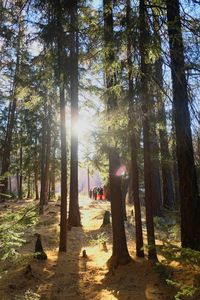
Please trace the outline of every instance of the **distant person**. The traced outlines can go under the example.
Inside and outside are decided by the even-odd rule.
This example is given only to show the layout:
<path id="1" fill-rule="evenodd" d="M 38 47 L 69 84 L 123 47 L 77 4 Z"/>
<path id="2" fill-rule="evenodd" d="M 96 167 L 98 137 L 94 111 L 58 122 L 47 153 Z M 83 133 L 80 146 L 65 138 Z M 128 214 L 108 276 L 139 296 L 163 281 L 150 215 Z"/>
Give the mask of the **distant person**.
<path id="1" fill-rule="evenodd" d="M 102 200 L 103 198 L 103 187 L 99 187 L 99 192 L 98 190 L 99 194 L 99 199 Z"/>
<path id="2" fill-rule="evenodd" d="M 92 187 L 91 189 L 90 187 L 89 194 L 89 198 L 92 199 L 93 193 Z"/>
<path id="3" fill-rule="evenodd" d="M 97 200 L 97 187 L 94 187 L 93 190 L 93 199 L 96 200 Z"/>

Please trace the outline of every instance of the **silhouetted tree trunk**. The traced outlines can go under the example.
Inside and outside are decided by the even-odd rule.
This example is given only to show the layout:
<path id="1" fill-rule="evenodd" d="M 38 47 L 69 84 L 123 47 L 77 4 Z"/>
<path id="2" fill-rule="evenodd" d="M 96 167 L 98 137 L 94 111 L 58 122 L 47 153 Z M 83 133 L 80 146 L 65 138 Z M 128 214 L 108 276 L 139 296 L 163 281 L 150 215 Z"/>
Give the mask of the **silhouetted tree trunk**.
<path id="1" fill-rule="evenodd" d="M 18 16 L 17 20 L 19 23 L 15 25 L 17 26 L 18 24 L 18 32 L 16 50 L 16 63 L 15 72 L 13 80 L 13 84 L 11 94 L 11 101 L 9 105 L 8 121 L 7 122 L 5 139 L 3 145 L 2 157 L 1 176 L 4 176 L 4 179 L 0 181 L 4 185 L 2 189 L 2 193 L 6 193 L 8 186 L 8 176 L 5 174 L 9 171 L 10 163 L 10 155 L 12 147 L 12 141 L 13 131 L 16 119 L 16 117 L 17 95 L 16 95 L 19 76 L 20 69 L 21 51 L 21 41 L 24 30 L 23 26 L 22 25 L 22 21 L 21 16 Z"/>
<path id="2" fill-rule="evenodd" d="M 141 99 L 143 115 L 143 127 L 144 161 L 144 175 L 145 195 L 146 217 L 147 235 L 148 247 L 148 259 L 157 259 L 155 244 L 155 239 L 153 217 L 153 201 L 152 197 L 151 166 L 151 157 L 150 134 L 150 123 L 149 119 L 150 115 L 150 108 L 152 105 L 149 94 L 148 79 L 148 75 L 149 67 L 147 63 L 148 57 L 148 44 L 149 38 L 147 18 L 146 11 L 145 2 L 144 0 L 140 0 L 139 15 L 140 13 L 140 29 L 140 41 L 139 41 L 141 61 L 140 69 L 141 73 Z"/>
<path id="3" fill-rule="evenodd" d="M 58 61 L 58 76 L 59 86 L 60 108 L 60 114 L 61 130 L 60 128 L 61 136 L 61 200 L 60 223 L 60 233 L 59 248 L 59 252 L 66 252 L 67 248 L 67 152 L 66 129 L 65 105 L 65 96 L 64 75 L 64 71 L 63 62 L 64 56 L 63 35 L 64 37 L 63 27 L 61 22 L 62 18 L 62 6 L 60 0 L 58 4 L 56 4 L 57 12 L 57 21 L 58 35 L 57 39 Z"/>
<path id="4" fill-rule="evenodd" d="M 37 136 L 37 132 L 35 138 L 35 143 L 34 158 L 34 179 L 35 199 L 38 200 L 39 200 L 39 196 L 38 181 L 38 158 L 37 143 L 38 138 Z"/>
<path id="5" fill-rule="evenodd" d="M 132 43 L 131 20 L 130 16 L 131 12 L 131 7 L 130 0 L 126 0 L 127 10 L 127 51 L 128 73 L 128 79 L 129 89 L 128 93 L 129 101 L 129 118 L 130 136 L 129 138 L 131 154 L 131 178 L 129 185 L 131 184 L 131 191 L 133 195 L 134 205 L 135 216 L 136 238 L 136 255 L 139 257 L 144 257 L 143 244 L 142 224 L 141 219 L 141 212 L 139 194 L 139 183 L 138 158 L 138 149 L 136 139 L 134 124 L 133 119 L 134 121 L 134 114 L 133 106 L 137 103 L 133 103 L 134 99 L 133 83 L 132 64 Z"/>
<path id="6" fill-rule="evenodd" d="M 28 170 L 28 174 L 27 185 L 27 198 L 28 200 L 31 196 L 31 177 L 30 170 Z"/>
<path id="7" fill-rule="evenodd" d="M 153 209 L 153 215 L 156 216 L 161 216 L 162 198 L 161 184 L 160 171 L 159 151 L 159 148 L 158 139 L 155 126 L 156 121 L 156 117 L 154 121 L 154 124 L 151 125 L 151 175 L 152 189 Z"/>
<path id="8" fill-rule="evenodd" d="M 179 183 L 181 202 L 181 238 L 182 246 L 191 248 L 195 250 L 200 250 L 200 201 L 197 183 L 197 179 L 194 161 L 194 154 L 192 142 L 192 136 L 190 122 L 190 115 L 188 105 L 189 102 L 187 90 L 187 85 L 185 73 L 184 53 L 183 44 L 181 23 L 180 16 L 179 1 L 177 0 L 172 1 L 166 0 L 167 8 L 168 30 L 171 62 L 173 93 L 173 99 L 176 135 L 176 148 L 178 165 Z"/>
<path id="9" fill-rule="evenodd" d="M 19 183 L 18 198 L 21 199 L 23 198 L 23 185 L 22 187 L 23 179 L 22 170 L 23 150 L 22 146 L 20 146 L 20 151 L 19 155 L 20 153 L 19 157 L 20 155 L 19 160 Z"/>
<path id="10" fill-rule="evenodd" d="M 116 150 L 112 145 L 112 141 L 111 141 L 108 152 L 109 160 L 109 174 L 110 196 L 111 206 L 112 222 L 113 244 L 112 261 L 115 266 L 128 263 L 130 261 L 130 257 L 127 248 L 123 214 L 123 207 L 121 189 L 121 177 L 116 175 L 117 170 L 121 167 L 119 156 Z M 114 111 L 117 106 L 117 100 L 115 94 L 109 90 L 115 86 L 116 82 L 114 71 L 111 72 L 111 65 L 115 59 L 114 49 L 113 26 L 113 16 L 112 11 L 113 5 L 112 0 L 103 0 L 104 18 L 104 29 L 105 71 L 106 82 L 107 92 L 107 103 L 108 113 L 110 114 Z"/>
<path id="11" fill-rule="evenodd" d="M 70 27 L 71 33 L 70 58 L 70 88 L 71 110 L 71 156 L 70 167 L 71 165 L 70 172 L 70 194 L 69 211 L 68 222 L 70 226 L 81 226 L 80 213 L 79 209 L 78 194 L 78 132 L 77 128 L 78 122 L 78 31 L 77 8 L 77 0 L 70 4 L 70 13 L 71 23 Z"/>
<path id="12" fill-rule="evenodd" d="M 55 177 L 56 165 L 56 140 L 54 137 L 53 148 L 52 162 L 51 167 L 51 197 L 54 198 L 55 196 L 55 185 L 56 181 Z"/>
<path id="13" fill-rule="evenodd" d="M 174 110 L 173 108 L 172 126 L 172 150 L 173 168 L 173 177 L 174 189 L 175 205 L 176 207 L 180 207 L 180 194 L 179 183 L 178 168 L 177 161 L 176 144 L 176 138 L 174 116 Z"/>
<path id="14" fill-rule="evenodd" d="M 154 66 L 155 70 L 155 77 L 157 85 L 156 88 L 156 96 L 157 100 L 158 110 L 157 115 L 158 113 L 159 130 L 160 146 L 161 160 L 162 180 L 163 202 L 163 206 L 167 208 L 173 207 L 174 203 L 173 178 L 172 180 L 172 166 L 171 161 L 172 161 L 169 150 L 168 141 L 168 137 L 166 119 L 166 114 L 165 110 L 164 97 L 162 93 L 163 85 L 163 73 L 162 69 L 163 61 L 161 51 L 162 51 L 161 47 L 161 39 L 159 29 L 160 31 L 160 25 L 158 16 L 153 10 L 154 37 L 155 35 L 157 48 L 158 57 L 155 62 Z"/>
<path id="15" fill-rule="evenodd" d="M 47 127 L 46 128 L 46 151 L 45 164 L 45 185 L 44 190 L 45 204 L 47 204 L 49 199 L 49 192 L 50 176 L 50 172 L 49 168 L 50 164 L 51 140 L 51 125 L 50 125 L 52 121 L 51 114 L 51 108 L 49 103 L 47 107 L 48 112 L 47 117 L 48 119 L 46 123 Z"/>
<path id="16" fill-rule="evenodd" d="M 40 214 L 43 214 L 43 211 L 45 203 L 45 192 L 46 174 L 46 170 L 45 166 L 46 158 L 46 132 L 47 122 L 46 115 L 43 116 L 42 127 L 42 139 L 41 156 L 41 178 L 40 183 L 41 181 L 40 196 L 40 201 L 39 208 Z"/>
<path id="17" fill-rule="evenodd" d="M 174 191 L 173 187 L 172 170 L 171 163 L 172 159 L 170 155 L 168 143 L 168 138 L 166 126 L 166 116 L 164 104 L 161 98 L 160 102 L 160 106 L 159 113 L 161 125 L 159 129 L 160 142 L 161 156 L 161 165 L 162 175 L 163 195 L 163 206 L 167 208 L 172 208 L 174 204 Z"/>

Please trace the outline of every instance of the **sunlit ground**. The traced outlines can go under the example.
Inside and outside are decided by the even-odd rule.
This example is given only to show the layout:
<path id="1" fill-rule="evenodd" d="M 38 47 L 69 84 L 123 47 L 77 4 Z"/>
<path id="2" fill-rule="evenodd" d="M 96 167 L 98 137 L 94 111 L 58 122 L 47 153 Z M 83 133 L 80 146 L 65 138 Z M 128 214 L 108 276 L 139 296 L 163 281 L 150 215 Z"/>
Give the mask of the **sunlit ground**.
<path id="1" fill-rule="evenodd" d="M 127 227 L 127 235 L 130 254 L 134 257 L 134 262 L 126 266 L 119 267 L 117 270 L 108 268 L 107 262 L 111 255 L 112 251 L 112 231 L 110 225 L 100 228 L 102 224 L 104 211 L 110 209 L 110 203 L 105 201 L 93 201 L 89 199 L 80 197 L 80 203 L 82 222 L 83 227 L 75 228 L 68 232 L 68 253 L 58 254 L 59 234 L 59 214 L 60 208 L 57 204 L 52 202 L 49 207 L 45 210 L 45 214 L 41 217 L 40 222 L 36 229 L 42 236 L 43 247 L 48 256 L 48 260 L 43 262 L 32 259 L 29 264 L 31 265 L 32 273 L 27 275 L 26 270 L 26 264 L 23 266 L 14 270 L 12 266 L 5 279 L 0 285 L 0 299 L 15 299 L 16 295 L 24 294 L 28 289 L 40 295 L 41 299 L 58 300 L 97 299 L 108 300 L 112 299 L 135 300 L 170 300 L 171 291 L 159 278 L 157 274 L 153 271 L 151 263 L 146 260 L 135 259 L 134 226 Z M 33 233 L 29 233 L 27 237 L 28 242 L 23 249 L 23 253 L 34 253 L 34 240 Z M 102 233 L 106 240 L 107 252 L 102 246 L 101 239 Z M 87 258 L 82 257 L 83 250 L 86 250 Z"/>

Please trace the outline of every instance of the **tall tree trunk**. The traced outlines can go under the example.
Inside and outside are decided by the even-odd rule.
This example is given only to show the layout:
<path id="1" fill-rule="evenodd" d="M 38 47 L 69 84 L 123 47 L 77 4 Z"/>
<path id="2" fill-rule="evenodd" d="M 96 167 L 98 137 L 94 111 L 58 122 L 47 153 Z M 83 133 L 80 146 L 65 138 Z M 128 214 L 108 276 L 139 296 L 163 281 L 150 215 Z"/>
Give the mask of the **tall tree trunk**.
<path id="1" fill-rule="evenodd" d="M 125 231 L 124 224 L 124 220 L 123 207 L 121 189 L 121 177 L 116 175 L 118 169 L 120 168 L 121 164 L 118 153 L 112 148 L 109 152 L 109 170 L 110 192 L 111 209 L 112 219 L 113 244 L 112 261 L 115 266 L 120 265 L 127 264 L 130 260 L 130 258 L 127 247 Z"/>
<path id="2" fill-rule="evenodd" d="M 27 187 L 27 198 L 28 200 L 31 196 L 31 177 L 30 170 L 28 170 L 28 174 Z"/>
<path id="3" fill-rule="evenodd" d="M 120 161 L 119 156 L 115 148 L 113 147 L 111 141 L 111 146 L 109 146 L 108 157 L 109 155 L 109 174 L 110 196 L 111 206 L 112 222 L 113 244 L 112 261 L 116 266 L 120 264 L 125 264 L 129 262 L 130 258 L 127 248 L 123 214 L 123 207 L 121 189 L 121 178 L 115 174 L 120 165 Z M 108 113 L 110 114 L 114 111 L 117 106 L 117 101 L 116 97 L 112 91 L 112 94 L 110 90 L 114 87 L 116 80 L 116 75 L 111 73 L 111 66 L 115 59 L 114 49 L 113 24 L 113 18 L 112 9 L 113 5 L 112 0 L 103 0 L 104 16 L 104 31 L 105 53 L 105 72 L 107 91 L 107 103 Z"/>
<path id="4" fill-rule="evenodd" d="M 162 180 L 163 192 L 163 206 L 167 208 L 172 208 L 174 205 L 174 192 L 173 185 L 172 170 L 171 163 L 172 159 L 170 155 L 168 143 L 168 138 L 166 126 L 166 116 L 164 104 L 161 98 L 160 103 L 159 110 L 160 122 L 159 135 L 160 139 L 161 159 Z"/>
<path id="5" fill-rule="evenodd" d="M 17 101 L 15 97 L 11 103 L 10 103 L 9 107 L 9 111 L 7 125 L 6 134 L 3 146 L 2 161 L 1 176 L 5 176 L 3 180 L 2 179 L 2 184 L 4 184 L 2 191 L 4 194 L 7 190 L 7 188 L 8 182 L 6 174 L 9 170 L 10 162 L 10 156 L 12 141 L 12 137 L 15 120 L 16 105 Z"/>
<path id="6" fill-rule="evenodd" d="M 22 183 L 23 183 L 22 166 L 23 154 L 23 150 L 22 146 L 20 146 L 20 150 L 19 165 L 19 169 L 20 167 L 19 174 L 19 185 L 18 198 L 21 199 L 23 198 L 23 187 Z"/>
<path id="7" fill-rule="evenodd" d="M 131 184 L 131 191 L 133 195 L 134 205 L 135 216 L 136 238 L 136 255 L 139 257 L 144 257 L 143 244 L 143 237 L 142 228 L 141 213 L 139 193 L 139 181 L 138 158 L 138 150 L 135 132 L 134 123 L 133 106 L 137 104 L 133 102 L 134 96 L 133 85 L 132 62 L 132 37 L 130 25 L 131 23 L 130 15 L 131 11 L 131 7 L 130 0 L 126 0 L 127 10 L 127 50 L 128 72 L 128 79 L 129 89 L 128 93 L 129 101 L 129 119 L 130 135 L 129 139 L 131 154 L 131 179 L 129 184 Z"/>
<path id="8" fill-rule="evenodd" d="M 144 175 L 145 195 L 146 217 L 147 235 L 148 247 L 148 259 L 156 259 L 157 257 L 156 253 L 155 240 L 154 228 L 153 217 L 153 201 L 152 197 L 151 166 L 151 157 L 150 134 L 150 119 L 149 121 L 150 113 L 150 107 L 153 107 L 150 99 L 148 83 L 148 75 L 149 67 L 147 63 L 148 57 L 148 44 L 149 36 L 147 19 L 145 2 L 144 0 L 140 0 L 140 45 L 141 67 L 140 65 L 141 75 L 141 99 L 143 115 L 143 133 L 144 155 Z"/>
<path id="9" fill-rule="evenodd" d="M 34 182 L 35 196 L 35 200 L 39 200 L 39 196 L 38 181 L 38 157 L 37 140 L 38 142 L 37 132 L 35 137 L 35 141 L 34 145 L 35 143 L 34 158 Z"/>
<path id="10" fill-rule="evenodd" d="M 56 166 L 56 138 L 54 138 L 53 147 L 53 154 L 51 168 L 51 197 L 54 198 L 55 198 L 55 191 L 56 187 L 55 189 L 56 180 L 55 176 Z"/>
<path id="11" fill-rule="evenodd" d="M 172 208 L 174 204 L 174 193 L 173 186 L 172 171 L 172 167 L 171 163 L 172 159 L 170 155 L 168 141 L 167 125 L 165 108 L 164 99 L 161 89 L 163 89 L 163 70 L 162 72 L 163 61 L 161 52 L 162 50 L 160 33 L 159 31 L 160 25 L 159 18 L 157 13 L 153 11 L 153 15 L 154 33 L 156 39 L 157 47 L 158 57 L 155 62 L 154 66 L 155 70 L 155 77 L 157 81 L 156 94 L 158 107 L 158 111 L 159 131 L 160 146 L 161 160 L 162 182 L 163 198 L 163 206 L 167 208 Z"/>
<path id="12" fill-rule="evenodd" d="M 12 147 L 12 141 L 13 131 L 16 119 L 16 115 L 17 97 L 16 92 L 17 90 L 18 80 L 20 69 L 20 63 L 21 45 L 21 41 L 23 33 L 22 19 L 20 15 L 18 18 L 18 33 L 16 51 L 16 65 L 15 72 L 13 80 L 13 85 L 11 95 L 12 100 L 9 106 L 9 111 L 7 125 L 5 139 L 3 144 L 2 159 L 1 176 L 4 176 L 4 179 L 0 182 L 5 185 L 3 186 L 2 191 L 4 194 L 7 190 L 8 186 L 8 176 L 5 174 L 9 171 L 10 163 L 10 155 Z"/>
<path id="13" fill-rule="evenodd" d="M 46 149 L 45 166 L 45 181 L 44 186 L 45 184 L 44 190 L 45 204 L 47 204 L 49 200 L 49 193 L 50 175 L 50 171 L 49 167 L 50 165 L 51 141 L 51 120 L 52 122 L 51 110 L 50 103 L 48 106 L 48 115 L 47 126 L 46 131 L 47 129 L 46 136 Z"/>
<path id="14" fill-rule="evenodd" d="M 71 156 L 70 167 L 71 165 L 70 172 L 70 191 L 69 212 L 69 216 L 68 221 L 71 226 L 81 226 L 81 222 L 80 215 L 78 199 L 78 132 L 77 128 L 78 122 L 78 35 L 77 4 L 77 0 L 75 0 L 71 5 L 70 10 L 71 18 L 70 22 L 71 22 L 71 36 L 70 59 L 71 63 L 70 70 L 70 87 L 71 109 Z"/>
<path id="15" fill-rule="evenodd" d="M 187 90 L 187 85 L 185 73 L 184 53 L 183 44 L 181 23 L 180 16 L 179 1 L 177 0 L 172 1 L 166 0 L 167 8 L 168 29 L 171 63 L 172 80 L 173 90 L 173 98 L 175 122 L 176 134 L 176 148 L 178 164 L 179 183 L 181 202 L 181 238 L 182 246 L 191 248 L 195 250 L 200 250 L 200 201 L 197 183 L 197 179 L 194 161 L 194 154 L 192 142 L 192 137 L 190 119 L 190 115 L 188 105 L 189 102 Z"/>
<path id="16" fill-rule="evenodd" d="M 61 136 L 61 199 L 60 222 L 60 233 L 59 248 L 59 252 L 67 252 L 67 149 L 66 130 L 66 126 L 65 97 L 64 74 L 63 61 L 64 57 L 63 34 L 63 27 L 61 22 L 62 18 L 62 6 L 60 0 L 57 6 L 57 25 L 59 32 L 57 40 L 58 54 L 58 62 L 59 78 L 58 76 L 59 84 L 60 110 L 60 120 L 61 126 L 60 130 Z"/>
<path id="17" fill-rule="evenodd" d="M 153 215 L 156 216 L 161 216 L 162 200 L 161 182 L 160 173 L 160 169 L 159 150 L 159 146 L 158 139 L 156 131 L 156 117 L 153 125 L 152 123 L 151 130 L 151 175 L 152 189 L 153 209 Z"/>
<path id="18" fill-rule="evenodd" d="M 71 5 L 70 10 L 71 18 L 70 23 L 71 21 L 71 38 L 70 59 L 71 63 L 70 70 L 70 87 L 71 109 L 71 157 L 70 180 L 70 192 L 69 213 L 68 221 L 71 226 L 81 226 L 80 213 L 79 209 L 78 194 L 78 132 L 77 128 L 78 122 L 78 31 L 77 8 L 77 0 L 75 0 Z"/>
<path id="19" fill-rule="evenodd" d="M 35 192 L 35 200 L 38 200 L 39 199 L 39 195 L 38 182 L 38 169 L 39 168 L 35 167 L 34 178 Z"/>
<path id="20" fill-rule="evenodd" d="M 45 202 L 45 191 L 46 175 L 45 170 L 46 170 L 45 166 L 46 160 L 46 126 L 47 128 L 46 122 L 47 124 L 46 116 L 43 117 L 42 126 L 42 139 L 41 156 L 41 178 L 40 183 L 41 181 L 40 194 L 40 203 L 39 208 L 40 214 L 44 214 L 43 213 Z"/>
<path id="21" fill-rule="evenodd" d="M 176 138 L 174 116 L 174 107 L 172 110 L 173 113 L 172 114 L 173 118 L 172 116 L 172 150 L 173 168 L 173 177 L 174 189 L 175 205 L 177 208 L 180 207 L 180 193 L 179 184 L 178 167 L 177 161 L 176 144 Z"/>

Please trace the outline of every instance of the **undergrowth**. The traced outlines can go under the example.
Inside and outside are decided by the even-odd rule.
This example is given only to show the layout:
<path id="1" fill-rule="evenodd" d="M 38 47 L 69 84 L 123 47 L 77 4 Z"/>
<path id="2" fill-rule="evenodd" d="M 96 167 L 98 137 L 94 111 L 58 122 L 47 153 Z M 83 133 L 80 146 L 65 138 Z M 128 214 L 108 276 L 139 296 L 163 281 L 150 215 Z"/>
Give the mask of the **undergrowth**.
<path id="1" fill-rule="evenodd" d="M 187 248 L 183 248 L 176 243 L 179 242 L 180 244 L 180 218 L 178 217 L 176 212 L 167 212 L 167 215 L 164 217 L 154 217 L 154 224 L 156 229 L 157 237 L 162 241 L 162 245 L 157 246 L 157 252 L 162 256 L 163 260 L 155 265 L 154 269 L 159 275 L 168 285 L 172 286 L 176 289 L 176 293 L 174 297 L 175 300 L 188 299 L 194 296 L 199 289 L 197 285 L 190 285 L 176 278 L 175 274 L 176 270 L 171 267 L 171 263 L 175 262 L 184 267 L 195 270 L 199 272 L 200 262 L 200 252 Z"/>
<path id="2" fill-rule="evenodd" d="M 26 239 L 25 239 L 24 235 L 27 230 L 33 230 L 36 225 L 38 221 L 38 210 L 36 204 L 30 204 L 20 209 L 12 211 L 11 209 L 7 209 L 0 217 L 0 261 L 4 262 L 21 263 L 28 258 L 24 256 L 18 252 L 21 246 L 26 243 Z M 4 270 L 0 269 L 0 273 Z"/>

